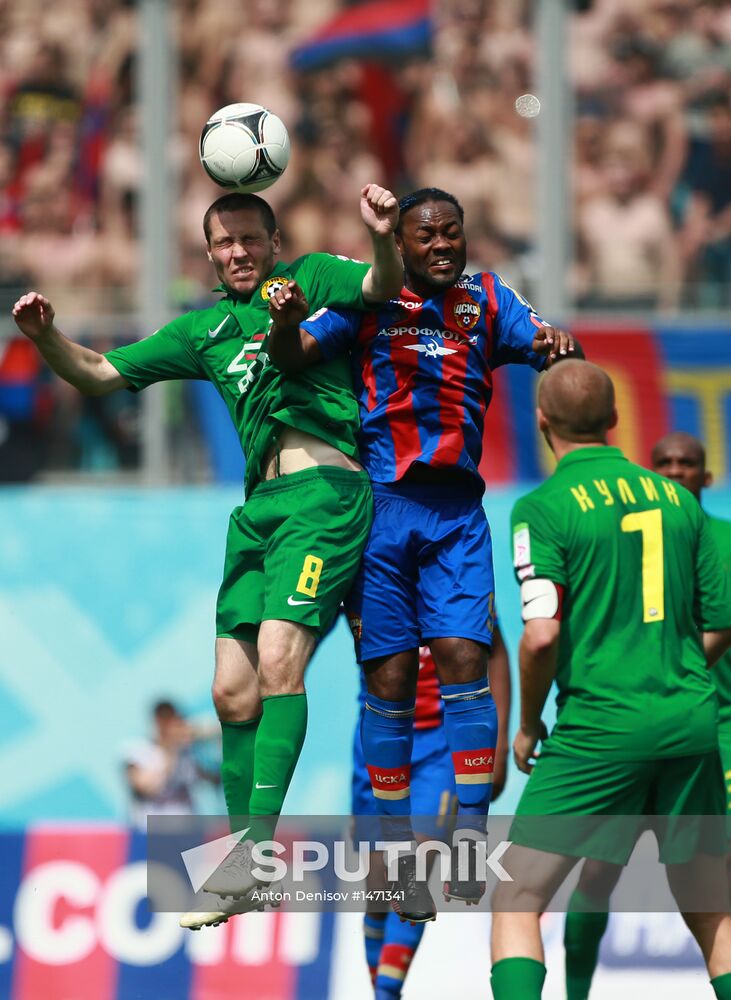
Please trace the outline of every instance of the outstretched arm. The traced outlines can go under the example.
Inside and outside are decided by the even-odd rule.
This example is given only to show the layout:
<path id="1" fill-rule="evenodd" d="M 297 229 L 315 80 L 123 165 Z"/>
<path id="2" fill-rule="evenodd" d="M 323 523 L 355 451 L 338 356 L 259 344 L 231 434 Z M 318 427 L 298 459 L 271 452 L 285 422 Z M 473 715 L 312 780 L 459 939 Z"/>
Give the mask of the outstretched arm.
<path id="1" fill-rule="evenodd" d="M 15 304 L 12 311 L 16 324 L 22 333 L 35 344 L 41 354 L 55 373 L 86 395 L 103 395 L 125 387 L 130 384 L 102 354 L 70 341 L 54 325 L 55 312 L 49 300 L 36 292 L 29 292 L 21 297 Z"/>
<path id="2" fill-rule="evenodd" d="M 267 349 L 271 362 L 282 371 L 289 374 L 294 373 L 321 359 L 320 347 L 312 335 L 300 327 L 300 323 L 308 316 L 308 303 L 303 291 L 295 281 L 289 281 L 274 293 L 269 299 L 269 308 L 272 321 L 268 339 Z"/>
<path id="3" fill-rule="evenodd" d="M 362 218 L 369 231 L 373 246 L 373 266 L 363 279 L 362 288 L 363 298 L 367 304 L 381 303 L 398 296 L 403 286 L 403 263 L 395 241 L 394 235 L 399 216 L 398 201 L 390 191 L 375 184 L 370 184 L 362 189 L 360 202 Z"/>

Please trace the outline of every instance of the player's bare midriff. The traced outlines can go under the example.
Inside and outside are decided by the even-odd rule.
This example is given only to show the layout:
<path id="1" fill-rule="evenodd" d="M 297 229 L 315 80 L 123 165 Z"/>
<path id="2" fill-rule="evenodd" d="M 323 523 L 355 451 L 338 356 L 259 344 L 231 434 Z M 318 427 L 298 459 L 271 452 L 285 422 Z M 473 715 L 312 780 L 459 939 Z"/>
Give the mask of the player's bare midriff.
<path id="1" fill-rule="evenodd" d="M 357 462 L 330 444 L 319 438 L 293 428 L 286 428 L 268 453 L 264 463 L 263 480 L 269 480 L 310 468 L 321 466 L 334 466 L 356 472 L 362 471 L 362 466 Z"/>

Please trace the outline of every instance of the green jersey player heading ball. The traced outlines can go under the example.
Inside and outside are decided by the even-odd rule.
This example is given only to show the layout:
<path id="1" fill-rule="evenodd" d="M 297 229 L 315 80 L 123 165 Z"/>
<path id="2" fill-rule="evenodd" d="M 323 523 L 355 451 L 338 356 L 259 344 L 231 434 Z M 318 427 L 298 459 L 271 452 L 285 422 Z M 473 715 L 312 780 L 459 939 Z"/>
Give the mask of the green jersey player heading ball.
<path id="1" fill-rule="evenodd" d="M 203 219 L 207 253 L 220 281 L 221 299 L 213 307 L 186 313 L 140 342 L 101 354 L 68 340 L 56 327 L 52 303 L 35 291 L 22 296 L 12 309 L 15 321 L 57 374 L 86 394 L 101 395 L 124 387 L 136 392 L 157 381 L 173 379 L 209 379 L 225 401 L 246 455 L 246 503 L 231 513 L 223 581 L 217 604 L 216 664 L 213 696 L 223 732 L 222 778 L 229 816 L 278 816 L 304 740 L 307 714 L 303 675 L 318 638 L 328 630 L 356 572 L 373 516 L 370 483 L 359 463 L 357 446 L 358 412 L 347 361 L 341 358 L 286 377 L 268 361 L 269 297 L 285 283 L 296 280 L 311 310 L 337 305 L 359 308 L 397 296 L 404 276 L 394 237 L 399 205 L 391 192 L 372 183 L 361 191 L 360 210 L 373 244 L 373 266 L 325 254 L 309 254 L 290 264 L 279 262 L 280 236 L 271 207 L 257 195 L 227 194 L 211 205 Z M 205 887 L 214 893 L 247 897 L 254 888 L 244 847 L 232 853 L 228 872 L 218 871 Z M 190 915 L 184 925 L 194 927 L 227 919 L 210 898 L 204 912 Z"/>
<path id="2" fill-rule="evenodd" d="M 607 446 L 607 432 L 617 421 L 612 381 L 600 368 L 587 362 L 567 361 L 546 373 L 539 386 L 537 422 L 559 462 L 552 477 L 517 503 L 513 512 L 514 561 L 521 589 L 525 627 L 520 646 L 521 715 L 513 750 L 518 767 L 530 774 L 510 835 L 513 842 L 501 862 L 516 881 L 499 885 L 493 897 L 493 993 L 496 1000 L 539 1000 L 545 973 L 538 917 L 581 856 L 626 864 L 642 824 L 625 821 L 649 813 L 671 816 L 722 816 L 725 811 L 717 739 L 717 712 L 714 688 L 707 668 L 731 642 L 729 587 L 703 513 L 694 496 L 682 486 L 629 462 L 617 448 Z M 731 921 L 726 904 L 723 838 L 684 843 L 662 836 L 659 858 L 666 863 L 670 886 L 703 953 L 718 998 L 731 999 Z M 554 678 L 558 687 L 557 722 L 539 755 L 534 751 L 542 735 L 541 714 Z M 702 883 L 709 912 L 687 912 L 685 890 Z M 611 816 L 622 818 L 622 824 L 594 823 L 590 831 L 577 817 Z M 562 827 L 544 822 L 546 816 L 565 816 Z"/>

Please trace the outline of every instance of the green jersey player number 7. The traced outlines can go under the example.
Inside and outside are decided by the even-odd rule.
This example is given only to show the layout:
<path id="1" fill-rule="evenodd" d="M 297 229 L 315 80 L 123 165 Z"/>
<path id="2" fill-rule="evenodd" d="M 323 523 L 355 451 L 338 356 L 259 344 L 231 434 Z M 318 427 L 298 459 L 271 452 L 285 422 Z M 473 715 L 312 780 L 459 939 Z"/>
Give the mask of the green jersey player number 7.
<path id="1" fill-rule="evenodd" d="M 203 888 L 208 890 L 182 922 L 191 929 L 227 920 L 230 910 L 219 897 L 236 897 L 238 913 L 248 908 L 259 884 L 250 872 L 251 841 L 271 835 L 272 821 L 280 812 L 304 739 L 307 717 L 304 672 L 317 641 L 328 630 L 356 572 L 373 517 L 370 481 L 360 466 L 356 439 L 358 412 L 347 361 L 341 358 L 286 377 L 269 361 L 266 342 L 270 325 L 269 299 L 281 285 L 295 281 L 300 291 L 295 308 L 313 311 L 326 306 L 362 308 L 398 295 L 404 275 L 394 238 L 399 206 L 392 192 L 372 183 L 361 191 L 360 212 L 372 242 L 373 266 L 324 253 L 308 254 L 289 264 L 280 261 L 280 234 L 270 205 L 255 194 L 226 194 L 211 205 L 203 218 L 207 255 L 219 279 L 220 300 L 210 308 L 188 312 L 141 341 L 102 354 L 67 339 L 56 326 L 53 305 L 37 291 L 24 294 L 12 308 L 16 323 L 58 375 L 87 395 L 102 395 L 121 388 L 138 391 L 156 382 L 173 379 L 208 379 L 216 386 L 237 429 L 246 459 L 246 502 L 232 512 L 227 539 L 224 576 L 217 602 L 214 701 L 222 727 L 223 751 L 222 779 L 232 830 L 250 829 L 249 838 L 238 846 Z"/>

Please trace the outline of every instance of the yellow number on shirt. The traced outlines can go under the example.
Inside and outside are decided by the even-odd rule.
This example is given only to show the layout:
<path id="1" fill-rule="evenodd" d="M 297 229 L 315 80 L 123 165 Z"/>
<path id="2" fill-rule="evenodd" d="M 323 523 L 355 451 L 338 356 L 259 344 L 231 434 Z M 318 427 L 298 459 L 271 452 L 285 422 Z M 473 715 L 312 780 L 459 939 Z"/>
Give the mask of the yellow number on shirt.
<path id="1" fill-rule="evenodd" d="M 308 555 L 305 558 L 302 570 L 297 585 L 296 592 L 305 594 L 310 597 L 315 598 L 324 563 L 322 559 L 313 555 Z"/>
<path id="2" fill-rule="evenodd" d="M 643 622 L 655 622 L 664 620 L 664 577 L 663 573 L 664 563 L 662 524 L 662 512 L 658 509 L 630 513 L 623 516 L 620 527 L 623 532 L 631 532 L 640 531 L 642 535 L 642 570 Z"/>

